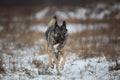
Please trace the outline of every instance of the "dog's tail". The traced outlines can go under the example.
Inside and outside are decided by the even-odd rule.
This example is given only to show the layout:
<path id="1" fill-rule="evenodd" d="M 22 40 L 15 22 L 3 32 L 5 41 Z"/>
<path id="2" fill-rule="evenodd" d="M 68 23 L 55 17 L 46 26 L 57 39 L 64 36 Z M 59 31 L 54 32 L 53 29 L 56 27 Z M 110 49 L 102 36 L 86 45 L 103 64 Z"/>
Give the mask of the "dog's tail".
<path id="1" fill-rule="evenodd" d="M 55 16 L 49 21 L 48 26 L 49 27 L 54 27 L 55 25 L 56 20 L 57 22 L 57 17 Z"/>

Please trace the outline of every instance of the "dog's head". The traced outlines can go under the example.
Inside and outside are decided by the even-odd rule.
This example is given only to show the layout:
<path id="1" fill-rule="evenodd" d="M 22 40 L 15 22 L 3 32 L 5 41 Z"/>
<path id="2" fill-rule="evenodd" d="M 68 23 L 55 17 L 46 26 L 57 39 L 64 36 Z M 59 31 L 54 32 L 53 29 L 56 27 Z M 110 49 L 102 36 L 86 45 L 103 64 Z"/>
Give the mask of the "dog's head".
<path id="1" fill-rule="evenodd" d="M 57 23 L 57 21 L 55 22 L 54 33 L 54 37 L 57 42 L 62 43 L 64 42 L 67 32 L 66 23 L 64 20 L 63 23 L 60 27 Z"/>

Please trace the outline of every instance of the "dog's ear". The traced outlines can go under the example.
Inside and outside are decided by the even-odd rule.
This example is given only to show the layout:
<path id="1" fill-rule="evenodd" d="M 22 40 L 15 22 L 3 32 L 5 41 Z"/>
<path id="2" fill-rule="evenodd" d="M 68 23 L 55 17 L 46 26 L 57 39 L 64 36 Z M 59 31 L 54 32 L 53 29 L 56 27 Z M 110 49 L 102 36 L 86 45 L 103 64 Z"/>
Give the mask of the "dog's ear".
<path id="1" fill-rule="evenodd" d="M 64 20 L 62 26 L 64 26 L 66 29 L 66 22 Z"/>
<path id="2" fill-rule="evenodd" d="M 57 20 L 57 16 L 56 15 L 53 17 L 56 21 Z"/>
<path id="3" fill-rule="evenodd" d="M 58 26 L 57 21 L 56 19 L 55 23 L 55 27 Z"/>
<path id="4" fill-rule="evenodd" d="M 61 29 L 64 31 L 62 32 L 67 32 L 66 23 L 64 20 L 63 23 L 61 27 Z"/>
<path id="5" fill-rule="evenodd" d="M 59 27 L 60 28 L 58 24 L 57 23 L 57 19 L 55 22 L 54 32 L 57 33 L 55 32 L 59 31 Z"/>

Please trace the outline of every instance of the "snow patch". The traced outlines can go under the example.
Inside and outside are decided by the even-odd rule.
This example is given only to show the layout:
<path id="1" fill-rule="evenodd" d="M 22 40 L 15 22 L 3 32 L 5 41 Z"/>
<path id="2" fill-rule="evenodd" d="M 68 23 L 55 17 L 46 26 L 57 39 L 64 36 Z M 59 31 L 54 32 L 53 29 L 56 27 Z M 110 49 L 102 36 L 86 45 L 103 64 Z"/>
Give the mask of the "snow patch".
<path id="1" fill-rule="evenodd" d="M 43 19 L 45 15 L 46 15 L 49 10 L 49 8 L 46 8 L 44 9 L 39 12 L 37 12 L 35 16 L 36 18 L 36 19 L 40 20 L 38 19 Z"/>
<path id="2" fill-rule="evenodd" d="M 95 25 L 89 24 L 88 25 L 82 24 L 71 24 L 69 23 L 67 24 L 68 34 L 78 33 L 76 32 L 81 32 L 87 29 L 101 28 L 106 28 L 110 26 L 107 24 L 101 24 L 103 23 L 97 24 L 93 24 Z M 37 24 L 39 25 L 34 25 L 30 27 L 31 32 L 32 31 L 45 33 L 45 32 L 47 29 L 48 28 L 47 25 L 43 24 Z"/>
<path id="3" fill-rule="evenodd" d="M 112 12 L 109 10 L 105 10 L 99 13 L 97 13 L 93 12 L 90 16 L 90 19 L 95 19 L 102 20 L 105 16 L 110 14 Z"/>
<path id="4" fill-rule="evenodd" d="M 80 32 L 86 29 L 86 25 L 78 24 L 67 24 L 68 33 L 70 34 L 78 32 Z"/>
<path id="5" fill-rule="evenodd" d="M 96 8 L 99 9 L 104 9 L 106 5 L 103 3 L 99 3 L 99 5 L 98 3 Z"/>
<path id="6" fill-rule="evenodd" d="M 43 24 L 37 24 L 39 25 L 35 25 L 30 27 L 30 31 L 40 32 L 45 33 L 46 29 L 47 31 L 47 26 Z"/>
<path id="7" fill-rule="evenodd" d="M 1 32 L 4 28 L 4 27 L 0 25 L 0 30 Z"/>
<path id="8" fill-rule="evenodd" d="M 74 17 L 78 19 L 86 20 L 87 18 L 86 14 L 88 11 L 88 10 L 84 8 L 79 8 L 81 9 L 77 9 L 74 15 L 70 17 Z"/>
<path id="9" fill-rule="evenodd" d="M 68 15 L 64 12 L 60 11 L 56 11 L 55 13 L 57 17 L 58 16 L 62 19 L 68 19 Z"/>
<path id="10" fill-rule="evenodd" d="M 103 24 L 99 23 L 101 24 L 93 24 L 95 25 L 91 24 L 87 24 L 89 25 L 83 24 L 67 24 L 68 33 L 71 34 L 79 32 L 81 32 L 87 29 L 92 29 L 90 30 L 97 28 L 106 28 L 110 26 L 107 24 Z"/>
<path id="11" fill-rule="evenodd" d="M 113 5 L 112 8 L 114 10 L 118 9 L 119 11 L 120 9 L 120 4 L 118 3 L 117 5 L 117 3 Z"/>

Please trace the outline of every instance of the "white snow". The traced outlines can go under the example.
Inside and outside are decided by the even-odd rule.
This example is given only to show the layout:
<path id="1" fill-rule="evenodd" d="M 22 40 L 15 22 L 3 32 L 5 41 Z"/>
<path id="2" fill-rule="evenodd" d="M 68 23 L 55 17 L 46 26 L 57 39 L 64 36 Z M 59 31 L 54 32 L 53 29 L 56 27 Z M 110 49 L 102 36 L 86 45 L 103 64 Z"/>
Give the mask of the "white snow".
<path id="1" fill-rule="evenodd" d="M 78 80 L 91 80 L 89 79 L 96 80 L 107 80 L 111 79 L 115 75 L 111 76 L 109 75 L 114 74 L 110 72 L 109 72 L 108 68 L 109 66 L 108 62 L 104 56 L 102 57 L 91 58 L 85 59 L 81 59 L 77 54 L 71 53 L 67 54 L 67 60 L 65 66 L 66 67 L 62 70 L 60 70 L 61 74 L 62 75 L 58 76 L 56 75 L 56 71 L 57 70 L 48 68 L 48 56 L 47 54 L 39 55 L 33 55 L 33 53 L 37 50 L 29 49 L 31 51 L 26 50 L 22 51 L 16 51 L 15 54 L 20 54 L 22 53 L 23 55 L 15 57 L 15 56 L 13 57 L 9 55 L 3 54 L 2 59 L 3 57 L 4 63 L 3 67 L 4 66 L 7 72 L 6 75 L 4 75 L 0 74 L 0 79 L 3 80 L 23 80 L 21 79 L 30 80 L 55 80 L 53 79 L 60 80 Z M 35 65 L 31 62 L 34 60 L 38 60 L 36 61 L 42 62 L 42 66 L 40 67 L 35 67 Z M 119 70 L 116 75 L 116 80 L 119 79 L 120 74 Z M 17 70 L 14 72 L 10 71 L 14 68 Z M 14 62 L 15 62 L 15 64 L 11 63 Z M 52 73 L 50 76 L 49 73 Z M 113 72 L 115 73 L 117 72 Z"/>
<path id="2" fill-rule="evenodd" d="M 96 5 L 94 6 L 96 7 L 90 7 L 92 8 L 86 7 L 88 8 L 84 7 L 78 7 L 73 9 L 75 10 L 70 11 L 72 10 L 66 9 L 62 10 L 58 8 L 58 9 L 54 11 L 54 14 L 60 18 L 60 19 L 64 19 L 65 20 L 70 18 L 75 19 L 85 20 L 89 18 L 90 19 L 94 19 L 101 20 L 105 18 L 105 16 L 109 16 L 111 13 L 116 11 L 117 9 L 119 11 L 120 10 L 120 6 L 119 3 L 114 4 L 110 6 L 108 6 L 104 3 L 100 3 Z M 45 9 L 44 7 L 44 9 L 40 11 L 35 14 L 35 18 L 39 20 L 44 18 L 46 16 L 44 15 L 50 14 L 47 12 L 53 9 L 51 8 L 46 7 Z M 114 15 L 116 16 L 116 19 L 119 19 L 119 14 Z M 107 7 L 109 8 L 106 8 Z"/>
<path id="3" fill-rule="evenodd" d="M 67 24 L 68 33 L 70 34 L 80 32 L 86 29 L 86 25 L 78 24 Z"/>
<path id="4" fill-rule="evenodd" d="M 89 11 L 85 8 L 80 8 L 79 10 L 78 8 L 74 14 L 70 13 L 69 12 L 70 17 L 77 18 L 77 19 L 86 20 L 87 18 L 86 13 Z"/>
<path id="5" fill-rule="evenodd" d="M 45 15 L 46 15 L 49 10 L 49 8 L 46 8 L 42 10 L 38 12 L 37 12 L 35 16 L 37 20 L 38 19 L 39 21 L 39 19 L 43 19 Z"/>
<path id="6" fill-rule="evenodd" d="M 103 3 L 99 3 L 99 5 L 98 3 L 96 8 L 99 9 L 103 9 L 107 6 Z"/>
<path id="7" fill-rule="evenodd" d="M 87 24 L 89 25 L 83 24 L 67 24 L 68 33 L 71 34 L 79 32 L 81 32 L 87 29 L 92 29 L 90 30 L 97 28 L 107 28 L 108 26 L 108 24 L 103 24 L 99 23 L 101 24 L 93 24 L 95 25 L 91 24 Z"/>
<path id="8" fill-rule="evenodd" d="M 117 18 L 115 19 L 120 19 L 120 11 L 119 14 L 115 16 Z"/>
<path id="9" fill-rule="evenodd" d="M 116 10 L 116 9 L 120 10 L 120 4 L 118 3 L 117 3 L 112 6 L 112 10 Z"/>
<path id="10" fill-rule="evenodd" d="M 47 29 L 47 25 L 41 24 L 37 24 L 39 25 L 34 25 L 30 27 L 30 31 L 40 32 L 45 33 L 45 32 Z"/>
<path id="11" fill-rule="evenodd" d="M 111 13 L 110 10 L 105 10 L 99 13 L 97 13 L 93 12 L 90 17 L 90 19 L 96 19 L 100 20 L 104 19 L 105 16 L 110 14 Z"/>
<path id="12" fill-rule="evenodd" d="M 1 32 L 4 28 L 4 27 L 0 25 L 0 30 Z"/>
<path id="13" fill-rule="evenodd" d="M 59 18 L 64 19 L 68 19 L 68 16 L 65 12 L 61 11 L 56 11 L 55 14 L 57 16 L 59 16 Z"/>
<path id="14" fill-rule="evenodd" d="M 78 8 L 77 10 L 76 8 L 74 12 L 70 11 L 64 12 L 66 11 L 57 11 L 55 12 L 56 16 L 57 16 L 62 19 L 74 18 L 83 20 L 87 19 L 87 18 L 86 14 L 89 10 L 85 8 Z"/>
<path id="15" fill-rule="evenodd" d="M 106 28 L 110 25 L 106 24 L 101 24 L 103 23 L 97 24 L 93 24 L 95 25 L 89 24 L 87 25 L 83 24 L 79 24 L 69 23 L 66 25 L 68 30 L 68 34 L 71 34 L 84 31 L 86 29 L 90 29 L 99 28 L 104 27 L 102 28 Z M 39 25 L 34 25 L 30 27 L 30 30 L 33 31 L 45 33 L 45 32 L 47 29 L 48 28 L 47 25 L 43 24 L 37 24 Z"/>

